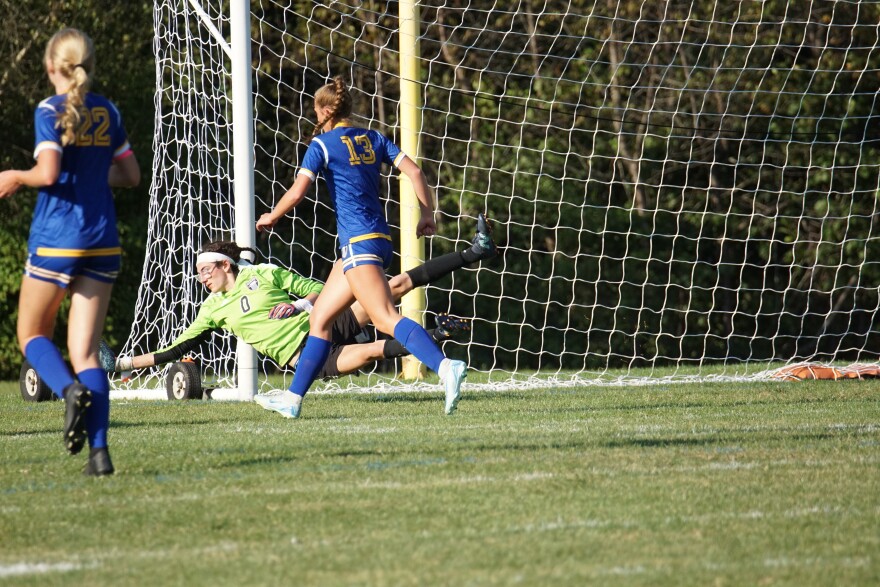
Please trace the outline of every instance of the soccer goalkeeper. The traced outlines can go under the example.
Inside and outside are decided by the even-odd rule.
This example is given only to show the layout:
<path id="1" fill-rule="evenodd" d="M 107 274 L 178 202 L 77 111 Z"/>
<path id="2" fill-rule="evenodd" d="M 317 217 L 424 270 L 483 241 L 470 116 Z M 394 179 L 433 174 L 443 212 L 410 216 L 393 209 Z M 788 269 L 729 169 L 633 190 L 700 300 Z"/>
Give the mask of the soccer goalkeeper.
<path id="1" fill-rule="evenodd" d="M 302 277 L 284 268 L 269 264 L 251 265 L 239 261 L 244 251 L 257 252 L 228 241 L 209 242 L 198 256 L 196 266 L 199 279 L 211 293 L 201 306 L 195 319 L 171 345 L 157 351 L 132 357 L 120 356 L 115 361 L 115 371 L 124 372 L 178 360 L 208 339 L 213 331 L 220 330 L 231 332 L 280 365 L 295 366 L 303 343 L 309 332 L 309 310 L 323 287 L 321 282 Z M 363 330 L 369 320 L 365 311 L 356 302 L 338 317 L 333 326 L 331 351 L 318 376 L 325 379 L 354 372 L 371 362 L 408 355 L 408 351 L 395 339 L 360 342 L 368 336 Z M 472 246 L 463 251 L 446 254 L 390 279 L 389 286 L 395 301 L 412 290 L 445 276 L 457 269 L 495 256 L 497 252 L 489 224 L 480 213 Z M 468 321 L 440 315 L 437 328 L 430 332 L 438 343 L 469 327 Z M 273 409 L 265 398 L 258 396 L 257 401 L 267 409 Z M 291 294 L 299 299 L 291 303 Z"/>

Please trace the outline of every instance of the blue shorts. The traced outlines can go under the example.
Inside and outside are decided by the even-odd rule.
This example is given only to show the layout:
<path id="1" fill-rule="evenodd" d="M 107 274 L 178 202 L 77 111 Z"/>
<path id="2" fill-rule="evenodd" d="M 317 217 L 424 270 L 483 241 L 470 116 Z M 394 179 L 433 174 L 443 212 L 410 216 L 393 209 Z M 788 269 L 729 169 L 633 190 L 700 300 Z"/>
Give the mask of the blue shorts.
<path id="1" fill-rule="evenodd" d="M 361 240 L 350 241 L 341 248 L 341 256 L 343 264 L 343 272 L 360 265 L 377 265 L 384 269 L 390 267 L 393 255 L 392 244 L 389 237 L 385 235 L 377 235 Z"/>
<path id="2" fill-rule="evenodd" d="M 111 284 L 115 282 L 118 276 L 121 265 L 121 247 L 115 247 L 103 249 L 79 250 L 55 249 L 39 247 L 36 252 L 28 255 L 24 274 L 29 277 L 53 283 L 63 288 L 67 288 L 75 277 L 80 275 Z"/>

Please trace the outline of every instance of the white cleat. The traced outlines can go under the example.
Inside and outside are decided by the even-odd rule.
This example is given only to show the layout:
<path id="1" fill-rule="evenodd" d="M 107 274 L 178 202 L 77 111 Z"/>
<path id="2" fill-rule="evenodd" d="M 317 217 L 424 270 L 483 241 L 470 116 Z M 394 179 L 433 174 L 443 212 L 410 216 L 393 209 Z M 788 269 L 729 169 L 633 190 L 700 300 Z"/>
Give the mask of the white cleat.
<path id="1" fill-rule="evenodd" d="M 270 411 L 274 411 L 286 418 L 294 419 L 300 416 L 302 397 L 288 391 L 279 392 L 255 395 L 253 400 L 265 409 Z"/>
<path id="2" fill-rule="evenodd" d="M 456 360 L 451 360 L 444 379 L 445 393 L 445 414 L 450 415 L 455 412 L 461 395 L 461 386 L 463 381 L 467 376 L 467 366 L 464 362 Z"/>

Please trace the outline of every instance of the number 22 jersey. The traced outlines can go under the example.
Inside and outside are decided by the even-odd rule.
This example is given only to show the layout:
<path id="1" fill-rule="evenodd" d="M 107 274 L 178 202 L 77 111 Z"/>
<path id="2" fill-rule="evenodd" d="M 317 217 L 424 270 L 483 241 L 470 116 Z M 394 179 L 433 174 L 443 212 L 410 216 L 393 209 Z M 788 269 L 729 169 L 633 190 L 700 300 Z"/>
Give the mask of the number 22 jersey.
<path id="1" fill-rule="evenodd" d="M 56 95 L 43 100 L 35 111 L 36 138 L 34 155 L 35 160 L 44 149 L 53 149 L 61 154 L 60 176 L 54 184 L 40 189 L 31 226 L 28 251 L 34 253 L 40 248 L 59 251 L 61 255 L 68 256 L 92 249 L 119 248 L 119 243 L 114 202 L 108 179 L 111 162 L 132 155 L 119 111 L 111 101 L 97 94 L 86 93 L 84 103 L 85 109 L 80 120 L 76 141 L 63 147 L 61 138 L 63 130 L 58 123 L 59 113 L 63 111 L 67 95 Z"/>

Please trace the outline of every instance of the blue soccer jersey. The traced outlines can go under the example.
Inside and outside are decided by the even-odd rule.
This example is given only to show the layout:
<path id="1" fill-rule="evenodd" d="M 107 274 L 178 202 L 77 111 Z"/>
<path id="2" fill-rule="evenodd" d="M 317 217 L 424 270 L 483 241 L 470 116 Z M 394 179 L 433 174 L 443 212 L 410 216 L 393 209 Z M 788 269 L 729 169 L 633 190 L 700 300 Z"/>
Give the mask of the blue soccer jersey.
<path id="1" fill-rule="evenodd" d="M 61 153 L 61 165 L 59 177 L 54 184 L 40 189 L 31 226 L 28 248 L 29 253 L 62 256 L 89 256 L 97 253 L 114 251 L 118 255 L 119 242 L 114 202 L 108 182 L 109 171 L 113 161 L 131 155 L 131 150 L 119 111 L 112 102 L 99 95 L 88 93 L 85 97 L 83 116 L 74 142 L 62 147 L 63 130 L 58 123 L 59 114 L 63 111 L 67 95 L 56 95 L 41 101 L 35 113 L 36 145 L 34 155 L 35 159 L 44 149 L 52 149 Z"/>
<path id="2" fill-rule="evenodd" d="M 383 163 L 397 167 L 405 155 L 394 143 L 379 132 L 351 126 L 337 125 L 333 129 L 314 138 L 308 148 L 299 173 L 307 174 L 313 181 L 320 173 L 327 182 L 336 213 L 340 246 L 344 246 L 354 239 L 377 237 L 389 238 L 389 230 L 380 198 L 381 167 Z"/>

